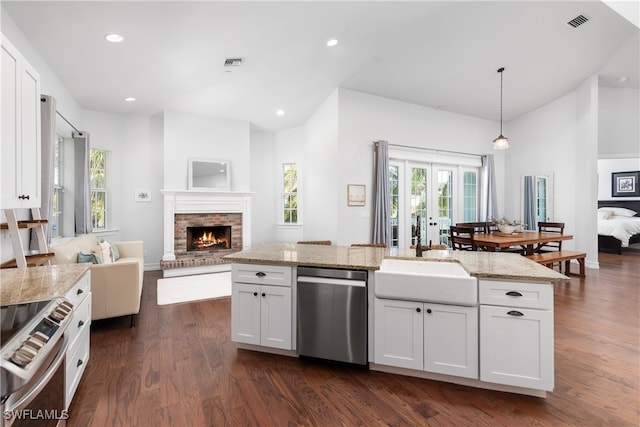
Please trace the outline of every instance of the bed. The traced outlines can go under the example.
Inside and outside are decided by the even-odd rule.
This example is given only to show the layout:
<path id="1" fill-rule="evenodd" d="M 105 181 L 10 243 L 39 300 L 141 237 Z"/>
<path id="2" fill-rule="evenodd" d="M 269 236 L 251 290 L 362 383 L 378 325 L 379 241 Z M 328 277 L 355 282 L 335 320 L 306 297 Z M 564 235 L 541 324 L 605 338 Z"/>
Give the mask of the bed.
<path id="1" fill-rule="evenodd" d="M 614 200 L 609 200 L 605 201 L 598 201 L 598 251 L 611 250 L 621 255 L 622 248 L 634 243 L 640 243 L 640 200 L 626 200 L 622 201 Z"/>

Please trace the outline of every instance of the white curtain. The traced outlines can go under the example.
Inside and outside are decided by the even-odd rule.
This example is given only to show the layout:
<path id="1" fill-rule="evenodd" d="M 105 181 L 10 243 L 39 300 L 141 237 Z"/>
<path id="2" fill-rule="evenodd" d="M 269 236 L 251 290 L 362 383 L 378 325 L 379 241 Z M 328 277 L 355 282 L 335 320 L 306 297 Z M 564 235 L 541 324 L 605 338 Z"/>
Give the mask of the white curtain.
<path id="1" fill-rule="evenodd" d="M 49 221 L 44 228 L 44 232 L 47 246 L 49 246 L 51 241 L 51 234 L 50 229 L 52 222 L 54 163 L 55 131 L 56 113 L 56 99 L 47 95 L 41 95 L 41 197 L 40 218 Z M 30 238 L 30 249 L 35 250 L 39 249 L 38 241 L 35 230 L 32 230 Z"/>
<path id="2" fill-rule="evenodd" d="M 373 243 L 381 243 L 389 246 L 391 241 L 390 206 L 389 181 L 389 166 L 388 145 L 388 141 L 376 141 L 374 145 L 375 168 L 374 172 L 375 176 L 375 191 L 374 210 L 373 233 Z"/>
<path id="3" fill-rule="evenodd" d="M 91 212 L 90 173 L 89 159 L 90 155 L 89 134 L 86 132 L 74 131 L 72 135 L 74 142 L 75 172 L 75 234 L 82 234 L 90 233 L 92 231 Z"/>
<path id="4" fill-rule="evenodd" d="M 536 203 L 534 181 L 534 176 L 524 176 L 524 222 L 526 230 L 537 230 L 536 209 Z"/>
<path id="5" fill-rule="evenodd" d="M 480 217 L 479 221 L 491 221 L 492 218 L 498 218 L 499 214 L 498 210 L 494 160 L 494 156 L 492 154 L 482 155 L 481 180 Z"/>

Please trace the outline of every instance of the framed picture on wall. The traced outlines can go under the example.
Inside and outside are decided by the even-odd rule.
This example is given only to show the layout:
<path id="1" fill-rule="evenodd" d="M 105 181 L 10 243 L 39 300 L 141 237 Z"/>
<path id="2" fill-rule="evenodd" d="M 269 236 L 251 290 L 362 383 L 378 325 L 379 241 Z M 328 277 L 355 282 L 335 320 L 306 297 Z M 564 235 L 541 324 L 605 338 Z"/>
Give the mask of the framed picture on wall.
<path id="1" fill-rule="evenodd" d="M 359 185 L 349 184 L 347 187 L 348 206 L 365 206 L 365 185 Z"/>
<path id="2" fill-rule="evenodd" d="M 640 180 L 640 171 L 632 171 L 628 172 L 612 172 L 612 197 L 633 197 L 640 196 L 640 186 L 638 185 Z"/>

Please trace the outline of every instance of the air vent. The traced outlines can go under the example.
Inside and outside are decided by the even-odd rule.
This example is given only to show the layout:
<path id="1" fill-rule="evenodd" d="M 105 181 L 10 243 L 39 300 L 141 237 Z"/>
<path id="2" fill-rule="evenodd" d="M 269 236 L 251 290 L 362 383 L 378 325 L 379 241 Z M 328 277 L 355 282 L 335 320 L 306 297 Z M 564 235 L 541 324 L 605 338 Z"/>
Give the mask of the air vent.
<path id="1" fill-rule="evenodd" d="M 578 16 L 566 23 L 570 26 L 574 28 L 575 28 L 589 21 L 590 20 L 586 17 L 582 15 L 578 15 Z"/>
<path id="2" fill-rule="evenodd" d="M 244 58 L 238 57 L 234 57 L 232 58 L 226 58 L 224 64 L 225 67 L 236 67 L 242 65 L 244 61 Z"/>

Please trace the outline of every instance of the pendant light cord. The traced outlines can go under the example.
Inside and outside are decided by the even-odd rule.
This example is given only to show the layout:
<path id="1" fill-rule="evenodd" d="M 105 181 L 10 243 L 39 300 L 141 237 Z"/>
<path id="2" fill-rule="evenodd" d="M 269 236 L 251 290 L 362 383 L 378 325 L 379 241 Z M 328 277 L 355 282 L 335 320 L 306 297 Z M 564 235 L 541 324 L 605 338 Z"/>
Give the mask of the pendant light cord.
<path id="1" fill-rule="evenodd" d="M 502 135 L 503 129 L 503 75 L 504 67 L 502 67 L 497 70 L 500 74 L 501 81 L 500 110 L 500 135 Z"/>

